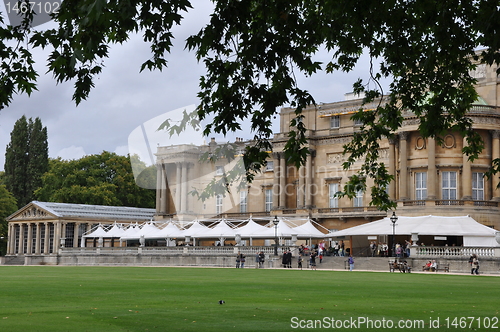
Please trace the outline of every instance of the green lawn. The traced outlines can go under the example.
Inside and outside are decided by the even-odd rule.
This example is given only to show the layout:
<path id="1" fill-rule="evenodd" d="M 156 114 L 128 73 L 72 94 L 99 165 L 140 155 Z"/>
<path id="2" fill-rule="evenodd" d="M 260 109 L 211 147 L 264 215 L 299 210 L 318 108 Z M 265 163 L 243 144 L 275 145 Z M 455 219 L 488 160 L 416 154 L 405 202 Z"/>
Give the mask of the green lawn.
<path id="1" fill-rule="evenodd" d="M 438 274 L 408 274 L 367 272 L 288 270 L 149 267 L 88 267 L 36 266 L 22 267 L 0 266 L 1 303 L 0 331 L 189 331 L 286 331 L 311 330 L 302 327 L 321 327 L 326 331 L 336 324 L 348 324 L 347 328 L 333 330 L 372 331 L 392 322 L 396 331 L 425 331 L 500 330 L 499 313 L 500 277 Z M 407 328 L 396 328 L 401 319 Z M 224 300 L 226 304 L 220 305 L 218 300 Z"/>

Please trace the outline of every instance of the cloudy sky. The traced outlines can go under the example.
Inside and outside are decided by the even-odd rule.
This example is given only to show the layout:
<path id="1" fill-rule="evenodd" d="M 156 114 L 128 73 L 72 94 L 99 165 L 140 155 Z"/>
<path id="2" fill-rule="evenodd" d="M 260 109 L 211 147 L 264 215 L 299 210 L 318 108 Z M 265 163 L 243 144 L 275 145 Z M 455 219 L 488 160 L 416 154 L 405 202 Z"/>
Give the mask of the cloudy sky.
<path id="1" fill-rule="evenodd" d="M 30 97 L 23 95 L 15 96 L 11 105 L 0 112 L 0 170 L 4 165 L 5 149 L 10 140 L 10 134 L 17 119 L 24 115 L 29 118 L 39 117 L 48 130 L 49 154 L 51 158 L 75 159 L 91 154 L 98 154 L 104 150 L 126 155 L 129 151 L 129 137 L 143 128 L 147 131 L 151 131 L 152 126 L 141 125 L 158 121 L 165 118 L 165 113 L 184 108 L 197 103 L 198 79 L 204 72 L 203 66 L 197 63 L 193 52 L 184 51 L 185 39 L 190 35 L 198 32 L 201 27 L 208 22 L 211 6 L 211 2 L 203 1 L 196 9 L 186 14 L 182 25 L 173 29 L 176 39 L 173 51 L 168 57 L 169 67 L 162 72 L 147 72 L 139 73 L 140 65 L 150 57 L 148 44 L 143 43 L 140 36 L 135 36 L 126 44 L 113 46 L 102 73 L 95 81 L 95 87 L 87 100 L 76 106 L 71 99 L 73 88 L 72 82 L 57 85 L 51 75 L 44 75 L 47 54 L 40 50 L 35 50 L 37 63 L 36 67 L 40 75 L 38 85 L 39 90 Z M 367 79 L 369 65 L 366 58 L 352 73 L 319 74 L 312 78 L 299 78 L 301 86 L 309 90 L 318 102 L 331 102 L 343 100 L 345 93 L 351 91 L 352 85 L 358 77 Z M 148 141 L 154 152 L 156 145 L 168 145 L 172 143 L 166 134 L 161 135 L 155 134 Z M 327 62 L 328 54 L 319 54 L 318 59 Z M 235 134 L 236 137 L 250 138 L 249 133 Z M 51 23 L 37 27 L 41 29 L 51 27 Z"/>

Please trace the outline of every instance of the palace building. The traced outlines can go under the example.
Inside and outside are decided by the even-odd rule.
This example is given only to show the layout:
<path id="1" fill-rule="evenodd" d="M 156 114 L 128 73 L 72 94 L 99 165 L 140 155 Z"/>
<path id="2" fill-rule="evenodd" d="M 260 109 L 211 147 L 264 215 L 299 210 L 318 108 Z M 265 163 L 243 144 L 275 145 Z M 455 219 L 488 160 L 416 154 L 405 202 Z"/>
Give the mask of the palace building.
<path id="1" fill-rule="evenodd" d="M 203 201 L 192 195 L 193 188 L 202 188 L 232 171 L 238 162 L 223 159 L 210 163 L 199 163 L 199 155 L 214 153 L 219 145 L 213 140 L 205 146 L 181 146 L 159 147 L 157 153 L 158 180 L 156 218 L 160 220 L 176 214 L 182 219 L 224 216 L 229 218 L 270 215 L 293 217 L 312 217 L 329 230 L 340 230 L 386 217 L 386 213 L 370 205 L 369 193 L 360 193 L 353 199 L 333 197 L 360 167 L 361 163 L 356 164 L 349 171 L 343 170 L 342 165 L 346 158 L 343 154 L 343 145 L 351 140 L 353 133 L 361 126 L 350 118 L 352 114 L 361 108 L 361 99 L 348 95 L 344 101 L 312 106 L 304 110 L 304 122 L 307 128 L 308 147 L 311 152 L 304 166 L 298 168 L 287 164 L 282 151 L 287 140 L 290 120 L 295 116 L 293 108 L 283 108 L 280 113 L 280 131 L 272 139 L 273 151 L 264 171 L 257 176 L 251 184 L 231 188 L 225 194 L 216 194 Z M 431 138 L 424 139 L 417 130 L 418 120 L 410 109 L 404 113 L 404 121 L 395 139 L 380 142 L 380 157 L 394 178 L 388 189 L 390 197 L 397 202 L 397 214 L 407 216 L 435 215 L 446 216 L 468 215 L 485 225 L 500 229 L 498 217 L 500 196 L 499 175 L 489 179 L 483 177 L 494 159 L 500 158 L 500 86 L 495 67 L 479 65 L 473 74 L 478 82 L 476 88 L 480 97 L 467 115 L 473 120 L 473 127 L 481 136 L 484 142 L 484 149 L 478 158 L 472 162 L 461 152 L 466 140 L 458 133 L 450 131 L 444 135 L 442 145 Z M 234 144 L 243 147 L 245 143 L 239 138 Z M 364 105 L 368 110 L 371 105 Z"/>
<path id="2" fill-rule="evenodd" d="M 84 233 L 97 224 L 120 222 L 128 223 L 152 220 L 163 221 L 174 219 L 181 224 L 197 220 L 224 218 L 244 220 L 279 216 L 304 220 L 311 218 L 330 231 L 340 230 L 385 218 L 387 213 L 369 205 L 370 195 L 359 191 L 354 199 L 338 198 L 334 196 L 360 167 L 361 161 L 347 171 L 341 167 L 346 158 L 343 152 L 343 145 L 351 141 L 353 133 L 361 126 L 351 119 L 351 115 L 361 108 L 361 99 L 346 95 L 347 100 L 307 107 L 303 112 L 307 133 L 309 154 L 305 165 L 299 168 L 287 164 L 283 151 L 288 136 L 290 120 L 295 116 L 293 108 L 283 108 L 280 113 L 280 132 L 275 134 L 272 140 L 273 149 L 266 166 L 250 183 L 239 181 L 244 173 L 241 154 L 247 143 L 242 138 L 230 145 L 235 150 L 230 159 L 222 158 L 215 160 L 210 156 L 223 153 L 227 145 L 218 143 L 213 139 L 203 146 L 187 145 L 159 146 L 156 152 L 157 184 L 156 209 L 138 209 L 122 207 L 100 207 L 71 204 L 32 202 L 9 217 L 8 255 L 27 254 L 53 254 L 58 246 L 79 247 Z M 487 226 L 500 230 L 500 201 L 499 176 L 488 179 L 483 176 L 495 159 L 500 158 L 500 86 L 495 67 L 479 65 L 473 74 L 478 82 L 476 88 L 480 97 L 474 105 L 468 115 L 474 123 L 473 127 L 484 141 L 484 149 L 477 159 L 471 162 L 461 152 L 466 140 L 458 133 L 451 131 L 445 134 L 441 145 L 431 138 L 424 139 L 417 130 L 419 122 L 410 109 L 404 113 L 404 121 L 395 139 L 380 141 L 380 157 L 395 180 L 388 187 L 390 198 L 397 202 L 397 214 L 406 217 L 430 215 L 443 216 L 469 216 Z M 241 176 L 234 184 L 227 179 Z"/>

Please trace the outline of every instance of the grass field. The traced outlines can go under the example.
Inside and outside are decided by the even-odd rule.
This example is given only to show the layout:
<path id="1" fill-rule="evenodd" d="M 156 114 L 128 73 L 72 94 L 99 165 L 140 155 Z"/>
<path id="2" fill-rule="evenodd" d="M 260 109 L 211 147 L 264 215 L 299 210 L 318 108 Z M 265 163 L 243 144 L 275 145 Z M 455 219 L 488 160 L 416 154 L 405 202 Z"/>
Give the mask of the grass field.
<path id="1" fill-rule="evenodd" d="M 325 329 L 362 331 L 387 330 L 392 321 L 393 331 L 453 331 L 474 330 L 491 331 L 500 330 L 499 313 L 500 277 L 434 274 L 401 274 L 397 273 L 289 270 L 149 267 L 122 267 L 0 266 L 1 305 L 0 331 L 187 331 L 286 331 L 309 330 L 313 327 Z M 220 305 L 218 300 L 224 300 L 226 304 Z"/>

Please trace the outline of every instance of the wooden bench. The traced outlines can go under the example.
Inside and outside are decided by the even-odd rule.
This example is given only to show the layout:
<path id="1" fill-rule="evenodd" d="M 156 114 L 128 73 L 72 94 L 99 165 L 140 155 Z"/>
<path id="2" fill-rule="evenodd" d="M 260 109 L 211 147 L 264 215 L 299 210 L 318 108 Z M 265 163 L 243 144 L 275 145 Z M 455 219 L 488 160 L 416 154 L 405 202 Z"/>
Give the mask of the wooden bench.
<path id="1" fill-rule="evenodd" d="M 436 270 L 436 272 L 440 271 L 441 270 L 445 272 L 448 272 L 449 274 L 449 263 L 444 264 L 438 263 Z"/>
<path id="2" fill-rule="evenodd" d="M 405 265 L 401 262 L 396 262 L 396 264 L 395 265 L 393 261 L 390 261 L 388 262 L 389 266 L 389 272 L 395 272 L 396 268 L 400 273 L 411 273 L 411 271 L 412 267 L 408 265 Z"/>

